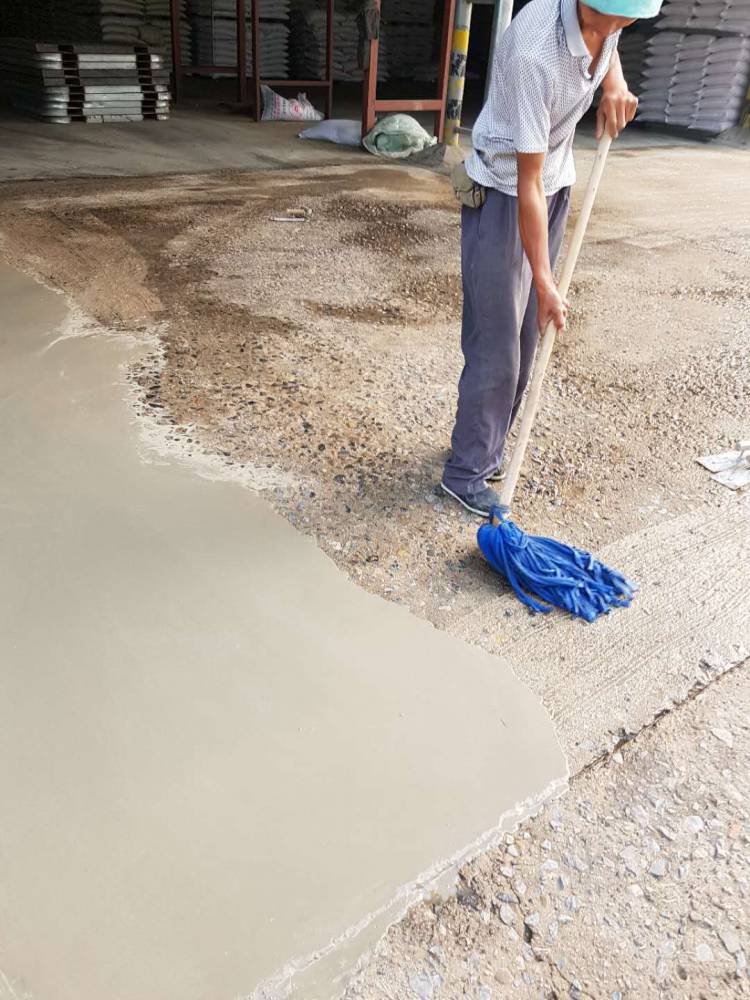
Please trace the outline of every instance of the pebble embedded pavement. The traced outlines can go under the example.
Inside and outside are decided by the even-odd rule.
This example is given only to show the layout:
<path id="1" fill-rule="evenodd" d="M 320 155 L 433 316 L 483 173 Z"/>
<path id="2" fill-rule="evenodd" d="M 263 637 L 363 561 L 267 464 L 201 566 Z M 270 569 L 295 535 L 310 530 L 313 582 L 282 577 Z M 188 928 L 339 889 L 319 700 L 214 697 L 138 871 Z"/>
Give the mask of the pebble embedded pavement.
<path id="1" fill-rule="evenodd" d="M 573 777 L 568 793 L 505 838 L 505 844 L 463 868 L 454 897 L 421 903 L 391 929 L 345 993 L 346 1000 L 495 1000 L 506 997 L 629 1000 L 750 997 L 750 663 L 743 664 L 664 716 L 609 756 Z"/>

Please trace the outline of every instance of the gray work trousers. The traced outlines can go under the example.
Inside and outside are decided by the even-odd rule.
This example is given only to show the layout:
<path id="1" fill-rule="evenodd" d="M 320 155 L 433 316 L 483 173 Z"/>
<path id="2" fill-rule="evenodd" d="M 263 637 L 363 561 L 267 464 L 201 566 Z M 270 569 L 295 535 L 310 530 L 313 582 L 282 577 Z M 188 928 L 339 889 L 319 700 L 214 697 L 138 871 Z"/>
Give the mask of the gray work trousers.
<path id="1" fill-rule="evenodd" d="M 515 418 L 530 374 L 538 340 L 537 305 L 530 268 L 519 234 L 517 198 L 491 189 L 482 208 L 462 207 L 462 262 L 463 304 L 461 346 L 465 361 L 459 384 L 458 409 L 451 442 L 452 451 L 444 470 L 443 483 L 458 494 L 474 494 L 484 487 L 486 477 L 499 467 L 507 434 Z M 550 259 L 554 268 L 561 247 L 569 206 L 569 188 L 564 188 L 548 198 Z"/>

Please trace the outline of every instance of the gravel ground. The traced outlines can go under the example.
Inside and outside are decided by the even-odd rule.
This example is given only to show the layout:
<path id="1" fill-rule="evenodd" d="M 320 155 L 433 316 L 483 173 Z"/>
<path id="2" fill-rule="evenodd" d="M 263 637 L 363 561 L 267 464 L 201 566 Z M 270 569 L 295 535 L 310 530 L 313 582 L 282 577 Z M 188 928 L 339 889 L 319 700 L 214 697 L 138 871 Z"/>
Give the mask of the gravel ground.
<path id="1" fill-rule="evenodd" d="M 266 494 L 275 507 L 322 546 L 358 583 L 446 627 L 489 586 L 500 586 L 475 554 L 476 521 L 435 493 L 449 440 L 461 361 L 457 338 L 460 309 L 459 216 L 445 177 L 433 173 L 366 165 L 303 171 L 9 186 L 1 193 L 6 253 L 69 292 L 87 314 L 116 329 L 159 327 L 163 349 L 135 374 L 146 406 L 170 424 L 175 443 L 217 454 Z M 644 525 L 709 502 L 721 492 L 693 462 L 696 454 L 720 450 L 747 429 L 749 390 L 744 366 L 749 344 L 750 225 L 737 209 L 748 186 L 746 153 L 683 149 L 614 154 L 572 291 L 573 320 L 555 355 L 515 513 L 524 527 L 598 547 Z M 278 212 L 302 205 L 312 209 L 311 222 L 296 224 L 271 221 Z M 702 197 L 695 197 L 694 177 L 701 171 Z M 579 154 L 585 174 L 588 154 Z"/>
<path id="2" fill-rule="evenodd" d="M 461 871 L 456 897 L 420 904 L 388 932 L 372 958 L 346 992 L 346 1000 L 491 1000 L 495 998 L 591 998 L 595 1000 L 633 1000 L 750 997 L 747 957 L 750 952 L 750 672 L 749 664 L 728 674 L 624 745 L 605 762 L 581 772 L 572 780 L 569 793 L 506 838 L 505 846 L 484 855 Z"/>
<path id="3" fill-rule="evenodd" d="M 115 331 L 158 331 L 160 347 L 132 376 L 143 406 L 162 421 L 176 449 L 217 455 L 362 585 L 457 633 L 488 588 L 501 586 L 475 554 L 476 521 L 435 493 L 449 440 L 459 368 L 459 217 L 444 176 L 368 165 L 312 170 L 7 186 L 0 190 L 0 254 L 67 292 L 88 318 Z M 643 734 L 599 768 L 578 775 L 568 796 L 521 829 L 502 850 L 466 868 L 456 899 L 419 906 L 391 932 L 348 996 L 352 999 L 543 997 L 641 998 L 749 995 L 744 956 L 747 951 L 748 672 L 735 672 Z M 723 450 L 737 437 L 749 435 L 750 296 L 750 175 L 744 150 L 663 149 L 613 154 L 574 283 L 571 326 L 558 343 L 515 512 L 523 527 L 597 547 L 705 506 L 718 510 L 728 497 L 693 461 L 696 455 Z M 274 223 L 273 215 L 301 205 L 313 210 L 309 223 Z M 498 630 L 483 629 L 472 638 L 496 652 Z M 591 154 L 578 154 L 583 174 Z"/>

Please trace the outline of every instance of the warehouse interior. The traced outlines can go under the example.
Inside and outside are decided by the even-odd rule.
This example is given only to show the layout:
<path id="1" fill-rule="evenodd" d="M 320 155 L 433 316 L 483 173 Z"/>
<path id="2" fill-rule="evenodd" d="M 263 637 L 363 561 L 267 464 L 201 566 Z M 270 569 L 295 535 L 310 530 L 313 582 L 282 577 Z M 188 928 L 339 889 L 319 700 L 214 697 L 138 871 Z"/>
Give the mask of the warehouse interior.
<path id="1" fill-rule="evenodd" d="M 269 80 L 289 98 L 301 88 L 326 117 L 360 117 L 369 42 L 360 37 L 364 21 L 361 0 L 271 0 L 7 0 L 0 9 L 0 78 L 3 104 L 20 116 L 57 124 L 166 120 L 174 107 L 206 113 L 259 116 L 262 100 L 259 87 L 253 88 L 253 58 L 260 65 L 255 79 Z M 741 123 L 750 75 L 750 0 L 666 0 L 660 16 L 650 22 L 640 22 L 622 35 L 620 50 L 628 82 L 640 100 L 638 122 L 699 138 L 713 137 Z M 444 91 L 452 39 L 445 23 L 455 4 L 433 0 L 382 0 L 376 61 L 377 97 L 393 111 L 396 102 L 432 98 Z M 458 15 L 470 5 L 471 25 L 462 118 L 469 126 L 482 104 L 492 44 L 494 4 L 458 2 Z M 237 74 L 241 59 L 246 74 Z M 238 33 L 239 15 L 245 30 Z"/>

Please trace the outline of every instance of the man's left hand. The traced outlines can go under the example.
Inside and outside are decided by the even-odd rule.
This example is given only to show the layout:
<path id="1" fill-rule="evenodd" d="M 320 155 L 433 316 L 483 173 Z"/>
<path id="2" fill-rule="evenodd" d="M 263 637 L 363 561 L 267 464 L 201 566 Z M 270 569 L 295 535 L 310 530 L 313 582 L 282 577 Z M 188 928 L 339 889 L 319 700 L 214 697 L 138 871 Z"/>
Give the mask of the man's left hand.
<path id="1" fill-rule="evenodd" d="M 617 138 L 619 134 L 635 116 L 638 104 L 638 98 L 626 88 L 604 91 L 597 111 L 596 124 L 596 139 L 601 138 L 605 131 L 613 138 Z"/>

